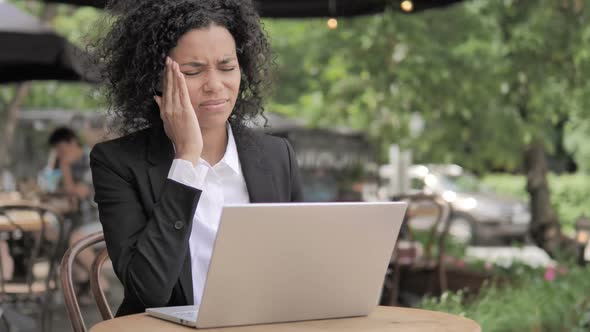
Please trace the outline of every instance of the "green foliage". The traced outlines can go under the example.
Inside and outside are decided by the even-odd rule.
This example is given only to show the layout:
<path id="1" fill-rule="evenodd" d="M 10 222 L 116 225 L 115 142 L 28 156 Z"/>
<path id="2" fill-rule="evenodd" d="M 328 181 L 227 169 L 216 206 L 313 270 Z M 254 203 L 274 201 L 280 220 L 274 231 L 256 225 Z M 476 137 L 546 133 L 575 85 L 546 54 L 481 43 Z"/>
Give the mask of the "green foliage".
<path id="1" fill-rule="evenodd" d="M 489 284 L 484 287 L 475 299 L 470 299 L 461 291 L 455 293 L 447 292 L 439 298 L 428 298 L 423 301 L 420 306 L 426 309 L 446 312 L 463 316 L 477 321 L 485 332 L 536 331 L 586 331 L 588 327 L 586 324 L 587 316 L 590 311 L 590 301 L 587 295 L 590 291 L 590 268 L 573 267 L 567 268 L 557 268 L 554 272 L 557 278 L 552 281 L 545 280 L 547 270 L 521 269 L 514 276 L 514 281 L 510 284 L 501 286 Z"/>
<path id="2" fill-rule="evenodd" d="M 406 15 L 393 11 L 378 15 L 353 19 L 340 19 L 338 30 L 328 30 L 323 21 L 271 21 L 267 25 L 278 55 L 279 70 L 277 75 L 278 91 L 268 108 L 308 119 L 315 125 L 346 125 L 366 132 L 380 144 L 398 143 L 413 150 L 417 162 L 455 162 L 474 170 L 484 171 L 492 168 L 516 169 L 521 165 L 523 147 L 535 138 L 543 138 L 550 152 L 556 150 L 563 134 L 559 129 L 564 123 L 569 129 L 573 114 L 579 114 L 576 122 L 589 122 L 581 113 L 590 106 L 585 78 L 590 69 L 590 53 L 583 41 L 590 41 L 589 8 L 573 6 L 574 1 L 513 1 L 479 0 L 413 15 Z M 420 114 L 425 123 L 422 133 L 411 133 L 408 122 L 413 114 Z M 589 131 L 580 129 L 569 152 L 585 155 L 579 147 Z"/>
<path id="3" fill-rule="evenodd" d="M 590 174 L 590 144 L 588 144 L 588 138 L 590 131 L 590 122 L 585 119 L 576 119 L 576 120 L 568 122 L 565 132 L 564 143 L 566 149 L 572 154 L 579 169 L 587 174 Z"/>
<path id="4" fill-rule="evenodd" d="M 580 174 L 570 174 L 560 175 L 550 174 L 548 178 L 551 190 L 551 200 L 565 233 L 573 235 L 575 222 L 580 216 L 584 215 L 590 217 L 590 175 Z M 483 179 L 484 183 L 495 191 L 524 199 L 528 199 L 528 195 L 526 191 L 526 180 L 525 176 L 504 174 L 494 174 L 487 176 Z"/>
<path id="5" fill-rule="evenodd" d="M 520 199 L 528 201 L 529 197 L 526 191 L 526 177 L 521 175 L 504 174 L 498 173 L 486 175 L 482 180 L 485 185 L 490 188 L 494 191 L 498 193 L 520 198 Z"/>
<path id="6" fill-rule="evenodd" d="M 103 105 L 101 96 L 98 91 L 97 87 L 88 84 L 80 83 L 69 83 L 54 81 L 32 82 L 31 90 L 24 103 L 23 108 L 37 109 L 42 108 L 57 108 L 69 110 L 94 110 Z"/>

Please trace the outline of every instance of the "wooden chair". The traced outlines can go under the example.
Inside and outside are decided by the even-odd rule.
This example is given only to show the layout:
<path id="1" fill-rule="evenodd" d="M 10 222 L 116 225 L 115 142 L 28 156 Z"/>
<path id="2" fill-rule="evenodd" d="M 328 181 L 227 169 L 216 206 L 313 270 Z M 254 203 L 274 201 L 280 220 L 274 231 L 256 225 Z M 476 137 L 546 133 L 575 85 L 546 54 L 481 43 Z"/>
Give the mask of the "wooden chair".
<path id="1" fill-rule="evenodd" d="M 84 250 L 104 241 L 104 236 L 102 232 L 96 232 L 82 239 L 70 247 L 64 255 L 61 264 L 61 284 L 64 296 L 67 312 L 74 332 L 83 332 L 87 331 L 83 319 L 75 292 L 72 275 L 72 269 L 77 255 Z M 99 311 L 104 320 L 112 319 L 113 316 L 100 282 L 100 275 L 104 264 L 108 258 L 108 254 L 105 247 L 95 259 L 92 266 L 90 276 L 90 282 L 93 295 Z"/>
<path id="2" fill-rule="evenodd" d="M 39 321 L 39 328 L 44 331 L 50 329 L 53 294 L 57 289 L 57 266 L 59 257 L 64 250 L 65 236 L 64 222 L 61 216 L 47 207 L 28 202 L 15 202 L 0 205 L 0 238 L 7 243 L 12 258 L 18 267 L 11 279 L 5 279 L 3 275 L 1 257 L 0 258 L 0 303 L 10 303 L 16 306 L 21 306 L 31 308 L 31 305 L 38 305 L 39 309 L 31 312 L 38 315 Z"/>
<path id="3" fill-rule="evenodd" d="M 444 260 L 446 244 L 452 210 L 452 206 L 440 196 L 420 193 L 416 194 L 395 196 L 393 200 L 409 202 L 408 208 L 396 246 L 394 250 L 384 285 L 384 295 L 381 304 L 393 306 L 397 304 L 400 282 L 400 270 L 405 267 L 416 269 L 434 270 L 429 283 L 430 290 L 437 288 L 443 293 L 447 288 L 447 272 Z M 409 224 L 409 220 L 420 216 L 429 216 L 435 219 L 428 231 L 428 236 L 423 253 L 419 254 L 418 243 Z M 432 252 L 435 245 L 437 250 L 437 254 L 434 258 Z M 425 208 L 423 204 L 431 205 Z M 437 279 L 438 285 L 434 284 Z"/>

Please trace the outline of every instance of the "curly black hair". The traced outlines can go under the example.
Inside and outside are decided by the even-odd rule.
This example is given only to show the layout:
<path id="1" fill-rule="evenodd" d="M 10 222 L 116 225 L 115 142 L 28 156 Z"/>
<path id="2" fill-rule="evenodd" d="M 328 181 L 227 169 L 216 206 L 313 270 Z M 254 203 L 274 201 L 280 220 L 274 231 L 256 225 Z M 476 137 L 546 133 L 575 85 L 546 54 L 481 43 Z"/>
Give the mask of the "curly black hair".
<path id="1" fill-rule="evenodd" d="M 158 107 L 153 98 L 158 88 L 165 65 L 165 58 L 176 45 L 181 36 L 190 30 L 207 27 L 212 24 L 224 27 L 231 33 L 235 41 L 238 60 L 241 70 L 241 83 L 234 109 L 229 119 L 233 130 L 239 134 L 246 126 L 246 121 L 259 115 L 263 116 L 263 93 L 268 86 L 269 73 L 272 63 L 270 45 L 259 16 L 251 0 L 144 0 L 140 1 L 120 1 L 109 4 L 111 15 L 108 19 L 108 31 L 104 36 L 97 40 L 95 53 L 100 64 L 104 90 L 110 113 L 115 116 L 118 129 L 123 135 L 148 127 L 162 124 Z"/>

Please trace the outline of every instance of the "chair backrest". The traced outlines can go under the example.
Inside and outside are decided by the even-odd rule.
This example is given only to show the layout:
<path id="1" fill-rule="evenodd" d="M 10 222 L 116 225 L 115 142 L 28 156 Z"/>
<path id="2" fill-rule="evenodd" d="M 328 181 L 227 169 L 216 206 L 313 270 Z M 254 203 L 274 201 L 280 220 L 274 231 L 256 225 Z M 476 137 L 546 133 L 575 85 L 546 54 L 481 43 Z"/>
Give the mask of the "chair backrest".
<path id="1" fill-rule="evenodd" d="M 83 319 L 78 301 L 76 297 L 72 276 L 72 268 L 77 255 L 85 249 L 104 241 L 104 236 L 102 231 L 91 234 L 72 245 L 64 254 L 61 264 L 61 284 L 64 296 L 67 312 L 74 332 L 83 332 L 87 331 Z M 93 294 L 99 310 L 104 320 L 113 318 L 112 314 L 101 286 L 99 280 L 102 267 L 108 256 L 105 248 L 96 258 L 93 264 L 90 279 Z"/>
<path id="2" fill-rule="evenodd" d="M 408 202 L 408 212 L 404 221 L 404 225 L 411 238 L 414 238 L 411 230 L 408 225 L 408 220 L 425 212 L 427 214 L 434 211 L 424 211 L 420 212 L 418 208 L 414 216 L 412 211 L 415 204 L 428 203 L 433 204 L 435 211 L 431 214 L 435 219 L 434 223 L 430 226 L 429 233 L 424 252 L 424 259 L 429 261 L 432 257 L 432 247 L 436 245 L 437 251 L 437 256 L 434 261 L 439 277 L 439 287 L 442 292 L 446 291 L 447 287 L 446 268 L 444 261 L 445 254 L 446 242 L 448 236 L 450 223 L 450 218 L 453 213 L 453 209 L 451 204 L 445 200 L 439 195 L 434 195 L 421 193 L 416 194 L 400 195 L 395 197 L 394 200 L 403 200 Z"/>
<path id="3" fill-rule="evenodd" d="M 107 301 L 102 285 L 100 283 L 100 277 L 102 269 L 104 264 L 109 258 L 108 253 L 105 247 L 98 255 L 95 259 L 92 265 L 90 277 L 90 283 L 94 298 L 103 320 L 113 319 L 113 315 Z"/>

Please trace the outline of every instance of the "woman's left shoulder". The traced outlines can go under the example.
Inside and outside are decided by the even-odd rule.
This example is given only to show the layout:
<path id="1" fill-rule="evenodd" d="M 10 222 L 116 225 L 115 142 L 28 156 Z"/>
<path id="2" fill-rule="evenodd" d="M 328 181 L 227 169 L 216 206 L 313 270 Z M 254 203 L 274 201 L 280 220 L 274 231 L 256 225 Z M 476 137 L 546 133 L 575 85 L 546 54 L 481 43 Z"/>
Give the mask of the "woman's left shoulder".
<path id="1" fill-rule="evenodd" d="M 266 153 L 283 155 L 284 154 L 292 153 L 292 148 L 291 144 L 287 138 L 280 136 L 265 133 L 259 135 L 259 140 L 264 149 Z"/>
<path id="2" fill-rule="evenodd" d="M 235 132 L 234 134 L 239 147 L 250 150 L 261 150 L 265 152 L 278 152 L 281 150 L 285 150 L 288 143 L 287 139 L 283 137 L 258 130 L 254 130 L 249 128 L 239 132 Z"/>
<path id="3" fill-rule="evenodd" d="M 285 144 L 288 142 L 287 138 L 280 136 L 272 134 L 266 133 L 261 133 L 259 134 L 258 134 L 260 138 L 264 143 L 267 146 L 279 148 L 285 148 Z"/>

